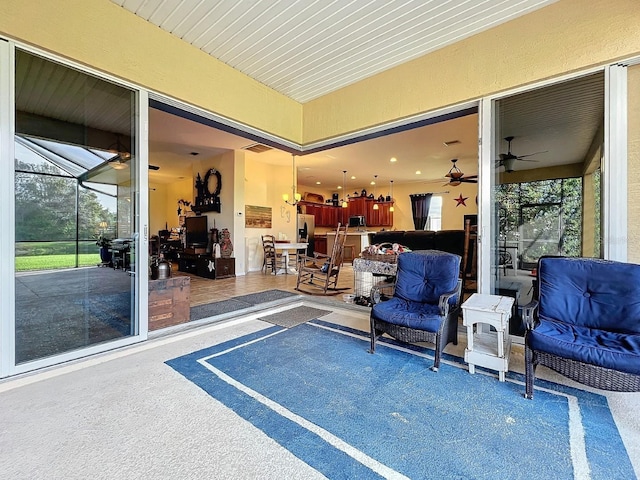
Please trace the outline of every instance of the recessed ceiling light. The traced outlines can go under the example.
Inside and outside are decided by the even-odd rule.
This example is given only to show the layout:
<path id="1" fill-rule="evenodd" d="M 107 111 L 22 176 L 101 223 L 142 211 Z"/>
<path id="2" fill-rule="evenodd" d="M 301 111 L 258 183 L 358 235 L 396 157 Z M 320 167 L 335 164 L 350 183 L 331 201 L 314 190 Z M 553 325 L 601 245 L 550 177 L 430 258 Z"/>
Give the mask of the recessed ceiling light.
<path id="1" fill-rule="evenodd" d="M 338 184 L 337 189 L 342 189 L 342 187 L 343 186 L 339 185 Z"/>
<path id="2" fill-rule="evenodd" d="M 376 184 L 375 181 L 371 181 L 370 183 L 371 185 L 375 185 Z"/>
<path id="3" fill-rule="evenodd" d="M 391 157 L 390 160 L 391 163 L 395 163 L 397 161 L 396 157 Z"/>
<path id="4" fill-rule="evenodd" d="M 190 151 L 190 155 L 195 156 L 199 155 L 199 152 L 192 151 L 191 153 Z"/>
<path id="5" fill-rule="evenodd" d="M 419 171 L 418 169 L 415 173 L 416 175 L 420 175 L 421 173 L 420 169 Z"/>
<path id="6" fill-rule="evenodd" d="M 354 180 L 357 178 L 355 176 L 351 176 L 351 179 Z"/>
<path id="7" fill-rule="evenodd" d="M 316 181 L 316 185 L 320 185 L 322 183 L 320 181 Z"/>

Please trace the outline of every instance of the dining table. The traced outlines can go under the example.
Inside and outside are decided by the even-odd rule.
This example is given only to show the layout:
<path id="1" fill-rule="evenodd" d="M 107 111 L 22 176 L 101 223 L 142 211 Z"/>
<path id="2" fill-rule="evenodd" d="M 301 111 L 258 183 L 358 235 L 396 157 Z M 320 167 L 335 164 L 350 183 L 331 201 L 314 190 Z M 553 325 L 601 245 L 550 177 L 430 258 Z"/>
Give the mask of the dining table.
<path id="1" fill-rule="evenodd" d="M 284 259 L 284 265 L 275 272 L 276 275 L 281 274 L 292 274 L 297 275 L 298 272 L 295 266 L 291 266 L 290 263 L 289 252 L 293 250 L 294 254 L 299 250 L 307 250 L 309 244 L 306 242 L 290 242 L 276 241 L 274 246 L 276 250 L 281 252 L 282 256 Z"/>

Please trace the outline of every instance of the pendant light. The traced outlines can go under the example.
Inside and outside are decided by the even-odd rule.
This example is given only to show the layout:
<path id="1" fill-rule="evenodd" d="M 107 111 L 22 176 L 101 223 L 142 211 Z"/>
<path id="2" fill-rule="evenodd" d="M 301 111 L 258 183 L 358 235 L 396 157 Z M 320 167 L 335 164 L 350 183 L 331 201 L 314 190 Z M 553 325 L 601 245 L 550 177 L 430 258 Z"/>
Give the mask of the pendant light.
<path id="1" fill-rule="evenodd" d="M 296 172 L 295 159 L 295 155 L 292 155 L 292 197 L 293 201 L 289 201 L 289 195 L 286 193 L 282 195 L 283 200 L 288 204 L 293 206 L 297 205 L 297 203 L 301 201 L 301 196 L 296 190 Z"/>
<path id="2" fill-rule="evenodd" d="M 390 196 L 391 202 L 394 202 L 393 193 L 393 180 L 390 180 Z M 394 208 L 393 203 L 392 203 L 389 209 L 390 213 L 394 211 Z"/>
<path id="3" fill-rule="evenodd" d="M 373 210 L 378 210 L 379 208 L 379 206 L 377 202 L 376 193 L 376 184 L 377 176 L 379 175 L 374 175 L 374 180 L 372 183 L 374 187 L 373 193 L 374 201 Z"/>
<path id="4" fill-rule="evenodd" d="M 348 203 L 346 197 L 346 175 L 347 171 L 345 169 L 343 172 L 343 183 L 342 187 L 343 193 L 342 205 L 341 203 L 342 208 L 348 208 Z"/>

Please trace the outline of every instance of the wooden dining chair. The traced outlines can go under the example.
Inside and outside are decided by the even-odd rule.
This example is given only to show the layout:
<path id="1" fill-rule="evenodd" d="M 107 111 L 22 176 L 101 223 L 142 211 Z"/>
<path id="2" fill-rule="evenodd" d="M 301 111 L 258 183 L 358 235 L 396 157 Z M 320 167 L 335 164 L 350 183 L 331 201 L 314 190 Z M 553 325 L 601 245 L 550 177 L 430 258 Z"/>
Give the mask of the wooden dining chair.
<path id="1" fill-rule="evenodd" d="M 282 260 L 282 255 L 278 253 L 275 248 L 275 236 L 266 234 L 268 235 L 262 235 L 261 237 L 263 249 L 263 263 L 261 271 L 265 274 L 270 267 L 272 273 L 275 274 L 278 269 L 278 265 Z"/>

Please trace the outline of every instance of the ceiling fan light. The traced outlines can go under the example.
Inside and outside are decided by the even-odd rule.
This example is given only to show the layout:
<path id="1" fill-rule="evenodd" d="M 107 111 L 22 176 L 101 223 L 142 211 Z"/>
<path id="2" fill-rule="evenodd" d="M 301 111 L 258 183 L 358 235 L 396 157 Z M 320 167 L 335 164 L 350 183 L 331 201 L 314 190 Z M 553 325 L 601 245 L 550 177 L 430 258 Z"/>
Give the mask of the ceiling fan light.
<path id="1" fill-rule="evenodd" d="M 505 169 L 505 172 L 509 173 L 514 171 L 515 160 L 517 160 L 514 158 L 510 158 L 503 160 L 503 165 Z"/>
<path id="2" fill-rule="evenodd" d="M 114 169 L 118 170 L 122 170 L 128 168 L 128 164 L 123 162 L 122 160 L 115 160 L 117 161 L 110 162 L 110 166 Z"/>

